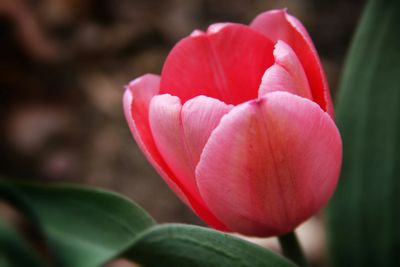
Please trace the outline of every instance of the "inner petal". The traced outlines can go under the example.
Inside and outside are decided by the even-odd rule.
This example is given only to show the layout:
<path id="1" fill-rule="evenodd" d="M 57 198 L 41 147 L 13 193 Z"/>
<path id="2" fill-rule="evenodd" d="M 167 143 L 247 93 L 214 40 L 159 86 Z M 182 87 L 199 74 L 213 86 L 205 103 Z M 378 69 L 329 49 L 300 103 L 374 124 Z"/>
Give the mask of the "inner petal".
<path id="1" fill-rule="evenodd" d="M 166 61 L 162 70 L 160 94 L 167 93 L 177 96 L 184 102 L 198 95 L 204 95 L 218 99 L 228 104 L 238 104 L 256 98 L 261 79 L 265 70 L 273 64 L 274 60 L 272 53 L 274 48 L 272 42 L 260 33 L 246 26 L 238 24 L 216 24 L 210 26 L 206 33 L 198 31 L 190 36 L 182 40 L 173 48 Z"/>
<path id="2" fill-rule="evenodd" d="M 318 54 L 309 35 L 303 25 L 294 17 L 290 15 L 284 10 L 271 10 L 263 13 L 257 16 L 250 25 L 250 27 L 265 35 L 273 41 L 282 40 L 291 46 L 295 52 L 304 68 L 306 74 L 312 91 L 313 101 L 319 104 L 321 108 L 329 113 L 332 117 L 334 116 L 333 107 L 328 86 L 322 66 L 320 62 Z"/>
<path id="3" fill-rule="evenodd" d="M 259 97 L 261 97 L 268 92 L 281 91 L 285 91 L 313 100 L 311 90 L 304 70 L 298 58 L 292 48 L 283 41 L 277 41 L 273 54 L 275 59 L 274 65 L 267 69 L 262 78 L 262 81 L 259 90 Z"/>
<path id="4" fill-rule="evenodd" d="M 149 120 L 151 129 L 156 145 L 165 161 L 182 184 L 191 191 L 192 195 L 199 197 L 198 191 L 194 176 L 195 169 L 200 158 L 200 155 L 211 133 L 218 124 L 222 116 L 226 114 L 233 107 L 215 99 L 203 96 L 196 97 L 188 101 L 183 105 L 178 97 L 165 94 L 154 96 L 151 101 L 149 115 Z"/>

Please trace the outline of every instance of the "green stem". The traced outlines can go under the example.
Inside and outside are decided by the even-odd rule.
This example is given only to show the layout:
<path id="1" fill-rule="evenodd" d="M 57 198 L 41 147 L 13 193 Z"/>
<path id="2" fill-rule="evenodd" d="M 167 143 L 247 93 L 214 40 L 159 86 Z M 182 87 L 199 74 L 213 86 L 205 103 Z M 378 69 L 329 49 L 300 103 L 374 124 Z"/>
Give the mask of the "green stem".
<path id="1" fill-rule="evenodd" d="M 305 256 L 296 235 L 294 231 L 293 231 L 278 237 L 281 248 L 284 256 L 285 256 L 298 265 L 298 266 L 303 267 L 307 267 L 309 266 Z"/>

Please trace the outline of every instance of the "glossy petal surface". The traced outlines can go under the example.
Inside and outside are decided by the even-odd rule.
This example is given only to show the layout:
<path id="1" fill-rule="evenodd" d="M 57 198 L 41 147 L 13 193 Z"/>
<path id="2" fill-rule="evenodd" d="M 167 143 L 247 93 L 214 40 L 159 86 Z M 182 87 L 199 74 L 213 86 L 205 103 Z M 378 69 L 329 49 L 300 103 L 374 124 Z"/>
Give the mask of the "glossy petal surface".
<path id="1" fill-rule="evenodd" d="M 224 103 L 212 98 L 200 96 L 190 100 L 182 106 L 179 97 L 164 94 L 155 96 L 151 102 L 150 109 L 150 126 L 157 146 L 161 154 L 174 173 L 183 184 L 193 192 L 199 193 L 197 187 L 194 177 L 194 172 L 204 146 L 210 135 L 212 130 L 217 126 L 222 116 L 228 112 L 230 108 Z"/>
<path id="2" fill-rule="evenodd" d="M 199 95 L 204 95 L 218 99 L 229 104 L 238 104 L 256 98 L 263 73 L 273 62 L 273 43 L 266 37 L 254 30 L 246 26 L 238 24 L 215 24 L 210 26 L 208 32 L 204 33 L 196 31 L 190 36 L 180 41 L 173 49 L 169 55 L 163 67 L 161 83 L 161 94 L 168 93 L 179 97 L 183 103 L 190 99 Z"/>
<path id="3" fill-rule="evenodd" d="M 196 171 L 197 183 L 203 199 L 218 218 L 225 223 L 230 230 L 250 235 L 261 236 L 268 236 L 282 234 L 291 230 L 321 208 L 331 196 L 337 182 L 341 161 L 341 141 L 339 133 L 331 117 L 315 103 L 307 99 L 284 92 L 272 92 L 256 101 L 251 101 L 235 107 L 231 112 L 224 116 L 219 125 L 213 132 L 205 147 Z"/>
<path id="4" fill-rule="evenodd" d="M 307 32 L 302 24 L 297 19 L 292 16 L 287 14 L 285 10 L 272 10 L 258 15 L 253 21 L 250 26 L 261 33 L 274 42 L 281 40 L 288 44 L 294 51 L 302 64 L 308 79 L 314 101 L 316 102 L 333 117 L 334 112 L 328 85 L 316 50 Z"/>
<path id="5" fill-rule="evenodd" d="M 302 66 L 295 53 L 287 44 L 282 41 L 278 41 L 275 46 L 274 53 L 275 63 L 264 73 L 259 91 L 259 97 L 269 92 L 278 91 L 286 91 L 312 100 L 311 92 L 306 75 Z"/>
<path id="6" fill-rule="evenodd" d="M 179 197 L 201 217 L 208 223 L 217 229 L 225 230 L 227 228 L 219 222 L 210 212 L 202 200 L 198 197 L 198 193 L 195 193 L 177 178 L 163 158 L 155 144 L 149 122 L 149 106 L 152 98 L 159 93 L 159 84 L 160 80 L 158 75 L 147 74 L 132 81 L 127 88 L 124 95 L 123 100 L 125 116 L 136 141 L 148 160 L 171 188 Z"/>

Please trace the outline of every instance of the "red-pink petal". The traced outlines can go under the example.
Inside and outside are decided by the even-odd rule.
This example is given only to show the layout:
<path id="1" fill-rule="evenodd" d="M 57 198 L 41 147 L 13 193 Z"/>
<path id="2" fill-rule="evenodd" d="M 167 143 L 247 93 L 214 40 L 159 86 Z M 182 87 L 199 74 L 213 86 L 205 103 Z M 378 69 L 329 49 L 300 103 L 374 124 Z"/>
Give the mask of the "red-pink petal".
<path id="1" fill-rule="evenodd" d="M 178 97 L 165 94 L 155 96 L 150 103 L 150 110 L 149 115 L 150 127 L 157 147 L 168 166 L 169 166 L 174 174 L 190 192 L 195 192 L 196 197 L 198 197 L 197 191 L 197 187 L 194 181 L 191 163 L 191 158 L 187 155 L 185 145 L 182 139 L 181 114 L 182 105 Z"/>
<path id="2" fill-rule="evenodd" d="M 228 105 L 216 99 L 204 96 L 198 96 L 188 101 L 183 105 L 181 117 L 181 121 L 183 129 L 183 135 L 188 153 L 192 155 L 192 172 L 194 175 L 195 168 L 199 160 L 204 147 L 210 136 L 212 131 L 216 128 L 223 116 L 230 111 L 233 107 L 232 105 Z"/>
<path id="3" fill-rule="evenodd" d="M 328 112 L 333 118 L 334 112 L 329 89 L 322 66 L 321 65 L 318 54 L 312 42 L 312 41 L 304 27 L 297 19 L 292 16 L 287 14 L 285 10 L 275 10 L 265 12 L 257 16 L 249 26 L 262 33 L 271 40 L 274 41 L 282 40 L 292 47 L 302 64 L 308 79 L 309 84 L 313 95 L 313 100 L 319 104 L 321 108 Z"/>
<path id="4" fill-rule="evenodd" d="M 154 96 L 151 102 L 149 115 L 150 127 L 157 147 L 165 161 L 184 186 L 192 192 L 198 193 L 198 191 L 194 176 L 195 168 L 200 158 L 202 150 L 212 131 L 218 124 L 222 116 L 228 112 L 230 107 L 223 103 L 215 99 L 203 96 L 197 97 L 188 101 L 182 106 L 179 98 L 168 94 Z"/>
<path id="5" fill-rule="evenodd" d="M 259 92 L 258 96 L 261 97 L 265 94 L 270 92 L 279 91 L 286 91 L 291 93 L 296 94 L 296 84 L 289 72 L 284 68 L 278 64 L 274 64 L 266 70 L 263 76 L 262 81 L 260 85 Z"/>
<path id="6" fill-rule="evenodd" d="M 189 203 L 185 195 L 173 180 L 172 176 L 167 166 L 163 160 L 156 147 L 150 130 L 148 117 L 149 107 L 149 103 L 153 96 L 158 94 L 159 90 L 160 77 L 152 74 L 147 74 L 132 81 L 128 86 L 124 94 L 123 99 L 124 110 L 125 116 L 131 131 L 138 145 L 152 165 L 156 168 L 157 172 L 161 175 L 173 190 L 185 203 Z"/>
<path id="7" fill-rule="evenodd" d="M 147 74 L 132 81 L 128 86 L 124 94 L 123 101 L 125 116 L 131 131 L 137 143 L 149 161 L 166 182 L 177 195 L 184 202 L 209 224 L 218 229 L 226 231 L 226 227 L 217 219 L 211 213 L 202 200 L 200 202 L 196 199 L 192 197 L 192 192 L 185 188 L 172 172 L 160 154 L 156 146 L 150 129 L 149 120 L 149 105 L 152 98 L 158 94 L 160 79 L 158 75 Z"/>
<path id="8" fill-rule="evenodd" d="M 278 41 L 275 46 L 274 52 L 275 64 L 269 68 L 264 74 L 262 80 L 259 91 L 259 98 L 266 93 L 276 91 L 286 91 L 312 100 L 312 96 L 306 75 L 302 66 L 293 50 L 283 41 Z"/>
<path id="9" fill-rule="evenodd" d="M 183 103 L 196 96 L 203 95 L 218 99 L 230 104 L 238 104 L 251 99 L 257 98 L 258 89 L 263 73 L 273 62 L 273 43 L 264 36 L 251 28 L 240 24 L 216 24 L 210 26 L 206 33 L 196 31 L 190 36 L 182 40 L 173 48 L 164 65 L 161 77 L 161 94 L 168 93 L 179 97 Z"/>
<path id="10" fill-rule="evenodd" d="M 275 92 L 267 94 L 259 100 L 247 102 L 232 109 L 221 121 L 210 137 L 204 149 L 196 171 L 196 178 L 201 195 L 212 211 L 230 230 L 250 235 L 263 236 L 279 235 L 291 230 L 321 208 L 331 196 L 337 183 L 341 161 L 341 139 L 333 119 L 314 102 L 286 92 Z"/>

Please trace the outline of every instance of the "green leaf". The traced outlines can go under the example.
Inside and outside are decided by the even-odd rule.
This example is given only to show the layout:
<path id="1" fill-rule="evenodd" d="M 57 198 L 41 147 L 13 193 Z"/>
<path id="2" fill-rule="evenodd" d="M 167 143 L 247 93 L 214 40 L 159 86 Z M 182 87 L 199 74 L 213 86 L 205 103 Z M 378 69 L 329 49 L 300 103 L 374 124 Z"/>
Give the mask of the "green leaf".
<path id="1" fill-rule="evenodd" d="M 333 266 L 400 266 L 400 258 L 398 254 L 400 249 L 400 103 L 400 0 L 373 0 L 368 3 L 351 48 L 341 85 L 337 105 L 337 120 L 344 142 L 344 159 L 341 179 L 329 210 L 330 249 Z"/>
<path id="2" fill-rule="evenodd" d="M 9 224 L 0 217 L 0 266 L 5 267 L 19 267 L 23 266 L 36 267 L 41 267 L 46 265 L 42 262 L 36 253 L 22 238 Z"/>
<path id="3" fill-rule="evenodd" d="M 229 235 L 209 229 L 195 226 L 170 224 L 166 225 L 155 226 L 143 232 L 128 250 L 123 254 L 126 258 L 131 259 L 145 267 L 179 266 L 202 267 L 275 267 L 294 267 L 295 265 L 282 257 L 275 254 L 259 246 Z"/>
<path id="4" fill-rule="evenodd" d="M 76 186 L 55 186 L 21 185 L 16 186 L 0 183 L 0 192 L 13 192 L 12 197 L 8 196 L 8 200 L 22 204 L 30 208 L 30 216 L 35 221 L 39 224 L 48 242 L 48 246 L 55 255 L 61 265 L 77 267 L 99 266 L 116 256 L 130 244 L 137 234 L 154 224 L 153 220 L 140 208 L 124 197 L 106 191 L 89 189 Z"/>

